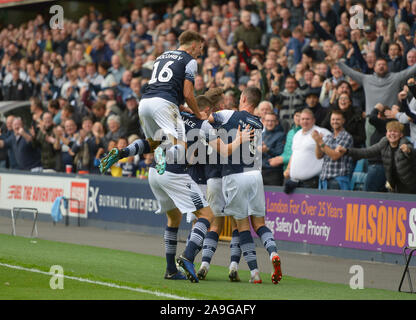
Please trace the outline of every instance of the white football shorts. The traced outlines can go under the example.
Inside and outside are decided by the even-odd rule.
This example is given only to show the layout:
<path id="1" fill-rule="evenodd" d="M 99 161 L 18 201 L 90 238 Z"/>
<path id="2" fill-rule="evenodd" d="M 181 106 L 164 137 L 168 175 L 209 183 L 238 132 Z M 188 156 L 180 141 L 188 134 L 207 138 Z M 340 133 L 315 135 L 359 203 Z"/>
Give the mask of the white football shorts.
<path id="1" fill-rule="evenodd" d="M 222 188 L 222 178 L 211 178 L 207 180 L 207 184 L 203 185 L 199 184 L 199 186 L 204 194 L 206 194 L 206 198 L 211 209 L 216 217 L 220 217 L 225 216 L 223 210 L 225 205 L 225 201 Z M 190 223 L 197 218 L 195 216 L 193 213 L 188 213 L 187 218 L 187 222 Z"/>
<path id="2" fill-rule="evenodd" d="M 197 219 L 197 218 L 194 213 L 188 211 L 186 219 L 187 223 L 191 223 L 195 220 Z M 201 191 L 204 196 L 204 199 L 206 199 L 206 196 L 207 186 L 203 184 L 198 184 L 199 187 Z"/>
<path id="3" fill-rule="evenodd" d="M 178 106 L 171 102 L 161 98 L 155 97 L 140 100 L 138 111 L 139 113 L 140 123 L 146 138 L 150 138 L 156 141 L 161 141 L 162 137 L 168 135 L 172 136 L 181 141 L 186 142 L 185 126 L 179 111 Z"/>
<path id="4" fill-rule="evenodd" d="M 223 210 L 225 206 L 225 201 L 222 188 L 223 188 L 223 185 L 222 178 L 211 178 L 207 180 L 207 190 L 206 194 L 207 196 L 207 200 L 215 216 L 223 216 L 225 215 L 223 211 Z"/>
<path id="5" fill-rule="evenodd" d="M 208 206 L 208 204 L 200 188 L 188 174 L 178 174 L 166 171 L 161 175 L 158 174 L 155 168 L 150 168 L 148 178 L 150 187 L 158 202 L 159 208 L 156 214 L 165 213 L 176 208 L 183 214 L 191 213 Z"/>
<path id="6" fill-rule="evenodd" d="M 223 177 L 223 192 L 225 200 L 224 215 L 232 215 L 236 220 L 240 220 L 246 218 L 251 215 L 258 217 L 265 216 L 265 198 L 263 182 L 261 171 L 256 170 L 233 174 Z"/>

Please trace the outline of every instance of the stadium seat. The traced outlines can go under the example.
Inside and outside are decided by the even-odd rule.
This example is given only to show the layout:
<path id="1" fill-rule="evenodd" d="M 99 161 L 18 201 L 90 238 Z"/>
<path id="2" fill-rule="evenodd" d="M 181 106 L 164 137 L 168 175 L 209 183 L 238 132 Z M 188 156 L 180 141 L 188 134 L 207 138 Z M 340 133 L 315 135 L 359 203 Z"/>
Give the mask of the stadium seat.
<path id="1" fill-rule="evenodd" d="M 368 163 L 366 159 L 360 159 L 362 160 L 358 160 L 356 164 L 351 178 L 350 185 L 350 190 L 357 190 L 364 191 L 364 186 L 367 175 L 367 173 Z"/>

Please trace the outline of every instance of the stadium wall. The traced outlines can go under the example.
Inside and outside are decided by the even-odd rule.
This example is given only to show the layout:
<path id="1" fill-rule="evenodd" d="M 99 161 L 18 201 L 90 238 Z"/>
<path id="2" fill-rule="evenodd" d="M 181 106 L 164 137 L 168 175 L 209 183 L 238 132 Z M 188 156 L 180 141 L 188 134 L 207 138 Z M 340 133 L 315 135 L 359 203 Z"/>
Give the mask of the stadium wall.
<path id="1" fill-rule="evenodd" d="M 265 186 L 265 193 L 267 214 L 266 223 L 273 232 L 279 248 L 283 250 L 340 257 L 344 258 L 404 264 L 402 253 L 405 246 L 416 246 L 416 199 L 412 195 L 339 191 L 326 191 L 299 188 L 291 196 L 284 193 L 282 187 Z M 60 207 L 64 218 L 68 212 L 71 227 L 76 226 L 78 218 L 82 226 L 92 226 L 101 228 L 131 231 L 163 235 L 166 216 L 154 214 L 157 209 L 157 203 L 146 180 L 130 178 L 115 178 L 106 176 L 65 174 L 58 173 L 45 174 L 0 170 L 0 216 L 10 216 L 10 210 L 14 207 L 33 207 L 39 210 L 39 220 L 52 222 L 51 211 L 53 202 L 59 195 L 79 201 L 69 201 L 68 209 Z M 191 226 L 183 221 L 181 227 L 180 240 L 185 241 Z M 27 219 L 32 216 L 26 213 Z M 261 245 L 257 238 L 257 245 Z"/>
<path id="2" fill-rule="evenodd" d="M 12 2 L 9 6 L 1 8 L 0 13 L 1 20 L 0 23 L 4 26 L 10 24 L 17 26 L 27 21 L 35 18 L 37 14 L 41 14 L 46 19 L 46 23 L 49 24 L 47 19 L 53 16 L 49 11 L 50 7 L 54 5 L 61 5 L 64 11 L 64 18 L 76 21 L 84 15 L 88 14 L 90 6 L 93 6 L 103 14 L 105 18 L 110 18 L 115 21 L 120 14 L 125 10 L 134 7 L 139 8 L 143 6 L 145 2 L 142 0 L 107 0 L 103 1 L 99 0 L 87 0 L 83 1 L 71 0 L 56 0 L 54 1 L 42 1 L 20 2 Z M 0 5 L 2 4 L 0 0 Z"/>
<path id="3" fill-rule="evenodd" d="M 103 14 L 104 19 L 110 19 L 116 22 L 120 15 L 134 8 L 141 8 L 144 6 L 151 6 L 156 9 L 168 5 L 166 4 L 173 3 L 169 0 L 82 0 L 18 0 L 0 0 L 0 26 L 6 26 L 10 24 L 17 26 L 30 20 L 35 18 L 37 14 L 41 14 L 44 18 L 46 23 L 49 24 L 48 21 L 53 15 L 49 11 L 52 5 L 61 5 L 64 11 L 64 18 L 74 21 L 78 21 L 82 16 L 87 15 L 91 6 Z"/>

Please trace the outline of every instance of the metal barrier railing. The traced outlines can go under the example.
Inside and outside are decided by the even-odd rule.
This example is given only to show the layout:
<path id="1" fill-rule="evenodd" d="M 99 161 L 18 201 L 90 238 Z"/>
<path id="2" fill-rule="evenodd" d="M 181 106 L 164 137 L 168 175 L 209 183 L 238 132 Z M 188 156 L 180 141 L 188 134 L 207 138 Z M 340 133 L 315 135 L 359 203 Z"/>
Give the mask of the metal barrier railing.
<path id="1" fill-rule="evenodd" d="M 75 201 L 77 203 L 78 213 L 78 225 L 80 228 L 80 200 L 75 198 L 62 197 L 64 198 L 61 200 L 65 200 L 68 201 L 68 207 L 66 208 L 66 212 L 65 225 L 68 226 L 69 224 L 69 215 L 70 205 L 69 201 Z"/>
<path id="2" fill-rule="evenodd" d="M 219 239 L 223 241 L 231 241 L 232 235 L 232 228 L 231 217 L 227 216 L 226 215 L 224 222 L 223 228 L 221 233 Z"/>
<path id="3" fill-rule="evenodd" d="M 407 293 L 415 293 L 415 291 L 413 289 L 411 277 L 409 269 L 409 265 L 415 251 L 416 251 L 416 247 L 407 247 L 407 246 L 403 249 L 403 253 L 405 260 L 405 267 L 403 272 L 402 277 L 400 282 L 398 291 L 400 292 L 404 292 L 400 289 L 402 289 L 402 285 L 406 274 L 407 274 L 409 284 L 410 292 Z"/>
<path id="4" fill-rule="evenodd" d="M 23 211 L 29 212 L 33 212 L 34 217 L 33 222 L 31 237 L 33 238 L 34 232 L 36 237 L 38 236 L 37 223 L 38 213 L 38 209 L 36 208 L 16 207 L 11 208 L 12 228 L 12 235 L 16 237 L 16 219 L 19 213 Z"/>

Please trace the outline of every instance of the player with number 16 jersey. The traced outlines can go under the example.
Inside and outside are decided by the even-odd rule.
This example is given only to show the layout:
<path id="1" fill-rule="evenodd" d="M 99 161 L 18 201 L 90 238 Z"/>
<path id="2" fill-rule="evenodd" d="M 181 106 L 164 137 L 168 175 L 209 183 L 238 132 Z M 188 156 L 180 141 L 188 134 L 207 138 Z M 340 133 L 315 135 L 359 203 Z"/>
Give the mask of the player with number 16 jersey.
<path id="1" fill-rule="evenodd" d="M 157 97 L 162 98 L 171 102 L 178 106 L 184 104 L 183 88 L 185 79 L 194 82 L 194 76 L 197 71 L 197 63 L 195 59 L 185 51 L 177 50 L 174 50 L 165 52 L 157 58 L 154 64 L 151 78 L 148 83 L 148 87 L 142 97 L 143 99 Z"/>
<path id="2" fill-rule="evenodd" d="M 201 118 L 194 94 L 194 80 L 197 69 L 196 57 L 201 54 L 204 40 L 199 34 L 188 31 L 179 36 L 180 45 L 178 49 L 164 52 L 154 62 L 151 78 L 146 86 L 139 105 L 139 114 L 144 132 L 147 138 L 159 141 L 162 139 L 162 135 L 172 141 L 174 145 L 179 144 L 184 145 L 186 138 L 184 125 L 179 112 L 179 107 L 186 102 L 197 118 Z"/>

